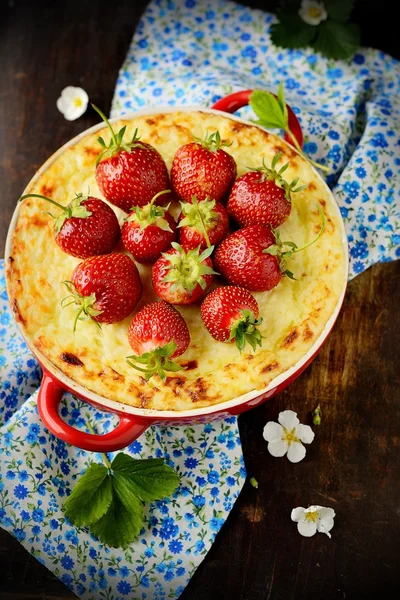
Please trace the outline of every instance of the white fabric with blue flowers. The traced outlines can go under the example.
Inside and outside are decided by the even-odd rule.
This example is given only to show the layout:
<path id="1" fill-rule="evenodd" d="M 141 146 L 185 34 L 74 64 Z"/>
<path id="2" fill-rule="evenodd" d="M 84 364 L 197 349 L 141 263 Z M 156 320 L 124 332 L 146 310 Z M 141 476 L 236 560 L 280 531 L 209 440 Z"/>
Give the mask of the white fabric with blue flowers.
<path id="1" fill-rule="evenodd" d="M 284 81 L 287 100 L 299 118 L 305 137 L 304 151 L 313 159 L 329 166 L 330 171 L 327 180 L 340 206 L 347 230 L 350 250 L 350 278 L 377 262 L 400 258 L 400 63 L 387 55 L 374 49 L 361 49 L 351 61 L 332 61 L 315 54 L 310 50 L 282 50 L 272 45 L 268 34 L 274 15 L 223 0 L 154 0 L 147 8 L 136 31 L 130 51 L 120 72 L 112 109 L 112 116 L 147 106 L 180 104 L 210 106 L 224 95 L 243 89 L 265 89 L 276 92 L 279 82 Z M 250 108 L 237 112 L 245 118 L 254 118 Z"/>
<path id="2" fill-rule="evenodd" d="M 347 227 L 351 259 L 351 275 L 357 274 L 375 262 L 400 257 L 399 242 L 400 102 L 396 96 L 400 88 L 399 62 L 380 52 L 363 48 L 350 63 L 329 61 L 308 51 L 278 50 L 271 45 L 267 32 L 274 16 L 223 0 L 155 0 L 146 9 L 119 77 L 112 110 L 113 116 L 149 105 L 196 104 L 209 107 L 219 98 L 239 89 L 260 88 L 275 90 L 283 79 L 288 100 L 300 119 L 305 135 L 305 152 L 330 167 L 328 182 L 337 197 Z M 190 427 L 152 428 L 126 450 L 134 457 L 164 457 L 181 475 L 181 485 L 172 498 L 149 505 L 145 524 L 138 540 L 124 551 L 107 548 L 84 530 L 78 530 L 65 519 L 62 510 L 63 501 L 88 463 L 101 457 L 72 448 L 50 434 L 42 425 L 36 410 L 36 391 L 40 378 L 39 368 L 17 331 L 8 308 L 2 263 L 0 272 L 0 524 L 80 597 L 86 600 L 161 599 L 178 597 L 211 545 L 240 492 L 246 476 L 236 418 Z M 100 433 L 108 431 L 114 424 L 110 417 L 66 394 L 61 412 L 66 422 L 83 429 L 88 419 Z M 246 118 L 252 118 L 249 108 L 239 111 Z"/>

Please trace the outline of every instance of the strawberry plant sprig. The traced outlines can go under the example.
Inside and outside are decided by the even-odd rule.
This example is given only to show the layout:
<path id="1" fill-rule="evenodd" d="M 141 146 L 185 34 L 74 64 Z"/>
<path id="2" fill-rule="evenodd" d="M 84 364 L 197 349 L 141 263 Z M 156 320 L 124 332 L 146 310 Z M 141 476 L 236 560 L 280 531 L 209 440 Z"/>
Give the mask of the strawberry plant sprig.
<path id="1" fill-rule="evenodd" d="M 102 454 L 104 465 L 92 463 L 81 476 L 64 505 L 64 513 L 71 523 L 78 527 L 87 527 L 100 541 L 109 546 L 125 548 L 139 535 L 144 523 L 144 503 L 163 499 L 171 495 L 178 488 L 180 480 L 178 475 L 170 466 L 165 464 L 163 459 L 135 459 L 120 451 L 111 462 L 106 455 Z M 93 428 L 88 424 L 89 430 L 94 433 Z"/>
<path id="2" fill-rule="evenodd" d="M 315 238 L 301 247 L 298 247 L 296 243 L 291 241 L 285 242 L 281 241 L 279 230 L 273 230 L 276 241 L 274 244 L 263 250 L 263 253 L 269 254 L 277 257 L 279 261 L 282 273 L 291 279 L 295 280 L 294 274 L 286 268 L 286 260 L 292 257 L 294 254 L 302 251 L 316 243 L 322 235 L 326 226 L 326 221 L 324 213 L 319 203 L 315 205 L 321 218 L 321 224 L 319 232 Z M 290 249 L 285 250 L 285 246 Z"/>
<path id="3" fill-rule="evenodd" d="M 276 98 L 271 92 L 263 90 L 255 90 L 251 93 L 249 103 L 259 120 L 255 122 L 265 128 L 276 129 L 283 129 L 289 136 L 298 152 L 310 163 L 314 166 L 324 171 L 329 172 L 328 167 L 314 161 L 305 155 L 295 135 L 289 126 L 288 112 L 285 100 L 283 82 L 280 82 Z"/>
<path id="4" fill-rule="evenodd" d="M 360 28 L 354 23 L 349 21 L 355 0 L 326 0 L 322 1 L 310 0 L 282 0 L 277 10 L 278 22 L 273 23 L 270 30 L 271 39 L 275 46 L 286 48 L 298 48 L 311 47 L 325 57 L 333 59 L 348 59 L 353 56 L 360 44 Z"/>

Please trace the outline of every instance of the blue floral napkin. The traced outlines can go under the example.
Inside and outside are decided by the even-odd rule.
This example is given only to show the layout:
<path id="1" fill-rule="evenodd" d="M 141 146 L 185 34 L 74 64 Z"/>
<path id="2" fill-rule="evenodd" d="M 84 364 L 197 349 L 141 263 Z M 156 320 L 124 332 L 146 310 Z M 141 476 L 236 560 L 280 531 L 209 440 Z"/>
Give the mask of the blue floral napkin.
<path id="1" fill-rule="evenodd" d="M 331 171 L 327 179 L 340 206 L 347 230 L 350 249 L 350 277 L 358 274 L 374 263 L 400 258 L 400 62 L 377 50 L 362 48 L 350 62 L 325 59 L 309 50 L 283 50 L 273 46 L 268 34 L 273 15 L 224 0 L 153 0 L 147 8 L 136 31 L 129 53 L 119 75 L 112 111 L 114 115 L 153 105 L 201 105 L 208 108 L 220 98 L 234 91 L 257 88 L 276 91 L 280 81 L 284 81 L 287 100 L 299 117 L 305 136 L 305 150 L 313 159 L 328 165 Z M 246 118 L 254 118 L 249 108 L 237 113 Z"/>
<path id="2" fill-rule="evenodd" d="M 340 205 L 348 229 L 352 277 L 374 263 L 400 257 L 399 242 L 400 102 L 396 96 L 400 87 L 399 63 L 381 52 L 363 48 L 350 63 L 327 60 L 308 51 L 278 50 L 271 45 L 267 32 L 274 16 L 223 0 L 179 1 L 157 0 L 150 3 L 141 20 L 119 76 L 111 113 L 115 115 L 149 105 L 195 104 L 209 107 L 219 98 L 234 91 L 249 88 L 276 89 L 282 79 L 285 84 L 287 99 L 298 115 L 305 134 L 305 149 L 313 158 L 330 166 L 328 181 Z M 125 551 L 107 548 L 84 530 L 77 530 L 63 517 L 62 504 L 79 475 L 93 459 L 101 463 L 100 457 L 69 446 L 52 436 L 43 426 L 36 411 L 36 391 L 40 378 L 39 368 L 19 335 L 8 308 L 1 262 L 0 267 L 0 526 L 7 530 L 81 598 L 95 600 L 100 598 L 153 600 L 178 597 L 207 552 L 241 490 L 246 477 L 236 418 L 191 427 L 151 428 L 126 450 L 136 457 L 164 457 L 182 476 L 182 484 L 172 498 L 149 505 L 144 527 L 138 540 Z M 66 394 L 62 412 L 65 421 L 83 429 L 89 419 L 101 433 L 114 426 L 110 417 Z M 249 108 L 239 111 L 246 118 L 252 118 Z"/>

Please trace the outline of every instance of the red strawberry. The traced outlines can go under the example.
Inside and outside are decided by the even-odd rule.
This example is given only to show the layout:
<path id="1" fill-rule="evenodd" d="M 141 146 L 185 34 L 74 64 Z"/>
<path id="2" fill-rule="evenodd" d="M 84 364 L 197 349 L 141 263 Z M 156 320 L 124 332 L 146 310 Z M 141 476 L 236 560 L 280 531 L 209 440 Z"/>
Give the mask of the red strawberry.
<path id="1" fill-rule="evenodd" d="M 204 249 L 212 245 L 216 245 L 225 238 L 228 232 L 229 223 L 227 211 L 223 205 L 208 198 L 199 203 L 194 195 L 191 203 L 182 203 L 182 210 L 179 223 L 179 239 L 180 243 L 185 250 L 193 249 L 199 246 Z"/>
<path id="2" fill-rule="evenodd" d="M 215 253 L 215 263 L 216 267 L 223 277 L 231 284 L 240 286 L 252 291 L 267 291 L 276 286 L 283 277 L 277 257 L 265 252 L 271 246 L 276 245 L 276 239 L 271 229 L 263 226 L 250 226 L 232 233 L 220 244 Z"/>
<path id="3" fill-rule="evenodd" d="M 99 187 L 106 199 L 126 212 L 130 212 L 133 206 L 144 207 L 159 192 L 169 187 L 169 181 L 167 168 L 162 157 L 156 149 L 147 143 L 141 142 L 136 130 L 130 142 L 123 142 L 126 125 L 116 134 L 105 116 L 98 108 L 94 107 L 106 123 L 111 133 L 112 138 L 108 146 L 100 136 L 98 140 L 103 149 L 97 160 L 96 167 L 96 180 Z"/>
<path id="4" fill-rule="evenodd" d="M 157 295 L 164 300 L 173 304 L 181 305 L 193 303 L 205 295 L 213 280 L 213 276 L 215 272 L 212 268 L 212 262 L 209 257 L 213 250 L 213 246 L 200 253 L 200 247 L 186 252 L 178 243 L 172 243 L 173 248 L 161 256 L 152 267 L 152 280 L 154 289 Z"/>
<path id="5" fill-rule="evenodd" d="M 88 197 L 78 194 L 67 206 L 63 206 L 51 199 L 37 194 L 28 194 L 21 197 L 20 201 L 30 197 L 40 198 L 53 204 L 62 210 L 61 216 L 55 217 L 55 241 L 60 248 L 68 254 L 78 258 L 87 258 L 92 256 L 110 253 L 118 242 L 121 233 L 118 220 L 113 210 L 102 200 L 92 197 Z"/>
<path id="6" fill-rule="evenodd" d="M 170 359 L 182 355 L 190 344 L 190 336 L 188 328 L 183 318 L 178 311 L 169 304 L 163 301 L 159 301 L 147 305 L 135 315 L 128 330 L 128 340 L 136 355 L 127 357 L 127 362 L 133 367 L 144 373 L 146 380 L 157 373 L 164 382 L 166 378 L 165 371 L 180 371 L 182 367 Z M 134 361 L 140 365 L 134 364 Z"/>
<path id="7" fill-rule="evenodd" d="M 305 189 L 308 185 L 296 187 L 298 181 L 298 177 L 289 184 L 283 179 L 282 175 L 289 165 L 287 162 L 278 172 L 275 168 L 283 153 L 277 153 L 273 159 L 270 168 L 266 167 L 265 163 L 258 169 L 246 173 L 237 179 L 232 188 L 227 205 L 229 216 L 236 220 L 241 227 L 252 225 L 268 225 L 275 228 L 282 224 L 289 216 L 291 209 L 291 194 Z"/>
<path id="8" fill-rule="evenodd" d="M 170 192 L 170 190 L 166 190 L 155 195 L 149 204 L 141 208 L 137 207 L 125 221 L 122 227 L 122 240 L 125 247 L 134 257 L 137 261 L 142 263 L 149 262 L 156 260 L 162 253 L 170 248 L 171 244 L 176 238 L 176 224 L 174 219 L 168 211 L 168 207 L 156 206 L 154 203 L 160 195 Z"/>
<path id="9" fill-rule="evenodd" d="M 230 144 L 222 142 L 218 131 L 209 135 L 206 139 L 187 144 L 178 149 L 173 160 L 171 170 L 171 181 L 173 189 L 184 201 L 191 202 L 194 195 L 200 202 L 208 196 L 214 199 L 218 202 L 228 195 L 231 187 L 236 177 L 237 169 L 235 160 L 221 148 Z"/>
<path id="10" fill-rule="evenodd" d="M 321 236 L 325 229 L 325 217 L 321 206 L 317 203 L 316 207 L 321 217 L 321 225 L 320 230 L 315 239 L 307 243 L 300 248 L 293 242 L 282 242 L 278 230 L 273 231 L 268 227 L 255 225 L 238 230 L 226 238 L 219 246 L 216 251 L 214 260 L 216 267 L 223 277 L 231 284 L 241 286 L 252 291 L 269 291 L 279 283 L 283 275 L 295 280 L 293 273 L 286 268 L 286 260 L 296 253 L 301 251 L 315 243 Z M 285 245 L 288 249 L 284 249 Z"/>
<path id="11" fill-rule="evenodd" d="M 206 296 L 201 305 L 201 316 L 205 326 L 211 335 L 217 340 L 223 342 L 235 342 L 240 353 L 245 347 L 247 341 L 255 352 L 257 345 L 262 345 L 262 338 L 257 326 L 262 323 L 262 319 L 258 320 L 259 310 L 257 302 L 250 292 L 245 289 L 235 286 L 225 286 L 223 287 L 218 287 Z"/>
<path id="12" fill-rule="evenodd" d="M 74 332 L 78 319 L 90 318 L 99 323 L 114 323 L 125 319 L 133 310 L 142 295 L 142 285 L 137 267 L 127 255 L 120 253 L 114 253 L 103 256 L 89 258 L 76 266 L 72 274 L 71 281 L 64 282 L 71 295 L 63 300 L 62 305 L 66 306 L 65 301 L 72 297 L 70 304 L 74 302 L 79 306 L 74 323 Z"/>

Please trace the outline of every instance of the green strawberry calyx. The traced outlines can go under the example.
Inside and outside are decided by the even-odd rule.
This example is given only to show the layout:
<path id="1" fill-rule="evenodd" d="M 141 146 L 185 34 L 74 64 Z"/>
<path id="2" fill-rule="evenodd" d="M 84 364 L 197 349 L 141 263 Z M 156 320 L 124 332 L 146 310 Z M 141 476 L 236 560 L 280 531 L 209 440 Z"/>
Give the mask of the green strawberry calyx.
<path id="1" fill-rule="evenodd" d="M 122 127 L 116 134 L 109 121 L 103 112 L 96 106 L 92 104 L 93 109 L 98 113 L 107 126 L 111 134 L 111 138 L 108 146 L 105 141 L 101 136 L 97 138 L 98 143 L 101 145 L 102 149 L 96 160 L 96 167 L 103 158 L 110 158 L 122 151 L 130 152 L 133 148 L 137 147 L 144 148 L 144 143 L 140 141 L 140 136 L 138 136 L 138 129 L 136 128 L 130 143 L 123 140 L 127 126 Z"/>
<path id="2" fill-rule="evenodd" d="M 210 134 L 209 135 L 207 131 L 204 138 L 198 138 L 194 136 L 193 137 L 196 142 L 200 144 L 205 148 L 213 152 L 217 152 L 221 148 L 230 146 L 233 142 L 228 142 L 221 140 L 220 134 L 218 130 Z"/>
<path id="3" fill-rule="evenodd" d="M 300 252 L 316 243 L 322 235 L 326 226 L 326 221 L 324 213 L 320 204 L 318 202 L 315 206 L 318 211 L 321 218 L 321 224 L 320 229 L 316 237 L 311 241 L 299 248 L 296 243 L 289 241 L 285 242 L 281 241 L 280 234 L 277 229 L 273 230 L 276 242 L 262 251 L 264 253 L 278 257 L 280 268 L 283 274 L 291 279 L 295 280 L 294 274 L 286 268 L 286 261 L 296 253 Z"/>
<path id="4" fill-rule="evenodd" d="M 282 156 L 282 152 L 278 152 L 273 158 L 271 162 L 271 166 L 269 168 L 265 163 L 265 157 L 262 161 L 262 166 L 251 170 L 260 172 L 262 175 L 260 182 L 266 180 L 264 179 L 273 180 L 277 186 L 284 190 L 286 200 L 291 201 L 291 194 L 305 190 L 309 186 L 307 184 L 296 187 L 299 181 L 298 177 L 294 179 L 290 184 L 281 176 L 289 166 L 289 162 L 285 163 L 278 171 L 276 168 L 278 163 Z"/>
<path id="5" fill-rule="evenodd" d="M 260 332 L 257 328 L 262 322 L 263 318 L 256 319 L 253 312 L 249 310 L 241 310 L 242 317 L 235 321 L 230 328 L 230 332 L 229 341 L 235 341 L 237 347 L 240 352 L 244 350 L 246 343 L 249 343 L 254 352 L 258 345 L 262 346 L 262 337 Z"/>
<path id="6" fill-rule="evenodd" d="M 172 191 L 168 189 L 159 192 L 154 196 L 150 202 L 141 208 L 137 206 L 131 209 L 133 212 L 124 220 L 127 222 L 134 222 L 139 223 L 140 229 L 143 230 L 147 227 L 153 225 L 157 226 L 158 228 L 172 233 L 172 230 L 168 222 L 164 217 L 169 208 L 170 204 L 164 207 L 153 204 L 159 197 Z"/>
<path id="7" fill-rule="evenodd" d="M 185 251 L 179 243 L 173 242 L 172 246 L 176 252 L 172 254 L 164 253 L 162 255 L 170 264 L 166 267 L 169 271 L 162 281 L 171 283 L 171 292 L 181 287 L 190 293 L 199 285 L 204 291 L 207 286 L 204 276 L 218 274 L 210 267 L 203 262 L 213 253 L 214 246 L 209 247 L 200 253 L 200 245 L 195 249 Z"/>
<path id="8" fill-rule="evenodd" d="M 177 226 L 182 227 L 186 226 L 193 228 L 203 235 L 206 241 L 208 247 L 211 247 L 208 231 L 218 222 L 218 214 L 214 209 L 217 202 L 208 196 L 202 201 L 198 203 L 197 196 L 192 196 L 192 203 L 186 202 L 181 202 L 182 213 L 184 217 Z"/>
<path id="9" fill-rule="evenodd" d="M 157 374 L 164 383 L 166 379 L 166 375 L 165 371 L 177 372 L 185 368 L 170 359 L 175 352 L 177 347 L 175 341 L 172 339 L 169 343 L 161 347 L 156 348 L 139 356 L 137 355 L 133 355 L 126 357 L 126 360 L 129 365 L 144 374 L 144 378 L 148 381 L 152 377 Z"/>
<path id="10" fill-rule="evenodd" d="M 79 192 L 76 196 L 68 205 L 64 206 L 50 198 L 39 194 L 27 194 L 22 196 L 19 200 L 20 202 L 29 197 L 39 198 L 47 201 L 62 210 L 62 213 L 58 216 L 54 216 L 51 212 L 46 213 L 56 220 L 54 226 L 56 234 L 60 232 L 65 221 L 70 218 L 86 218 L 92 215 L 92 211 L 87 210 L 87 208 L 81 204 L 89 198 L 80 193 Z"/>
<path id="11" fill-rule="evenodd" d="M 80 295 L 71 281 L 64 281 L 63 283 L 70 294 L 61 301 L 62 308 L 75 304 L 78 306 L 73 324 L 73 332 L 75 333 L 78 321 L 79 320 L 86 320 L 91 319 L 101 330 L 101 324 L 94 318 L 104 312 L 95 308 L 96 298 L 95 292 L 88 296 L 84 296 Z"/>

